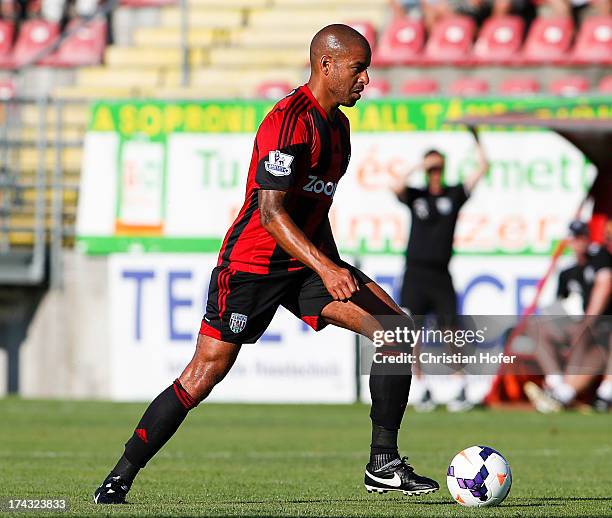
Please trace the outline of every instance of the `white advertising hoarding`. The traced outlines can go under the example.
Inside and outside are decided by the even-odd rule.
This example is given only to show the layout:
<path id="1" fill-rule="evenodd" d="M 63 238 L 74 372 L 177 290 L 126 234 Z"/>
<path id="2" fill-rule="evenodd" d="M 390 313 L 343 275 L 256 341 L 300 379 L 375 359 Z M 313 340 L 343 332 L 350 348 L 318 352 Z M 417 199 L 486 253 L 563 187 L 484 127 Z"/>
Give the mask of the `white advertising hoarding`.
<path id="1" fill-rule="evenodd" d="M 216 262 L 216 254 L 116 254 L 109 257 L 110 315 L 111 340 L 110 349 L 112 398 L 119 400 L 149 400 L 176 378 L 191 359 L 204 310 L 211 270 Z M 272 402 L 313 402 L 344 403 L 354 401 L 356 392 L 355 373 L 355 339 L 351 333 L 331 326 L 317 334 L 282 307 L 267 331 L 257 344 L 247 344 L 243 346 L 236 363 L 227 377 L 213 392 L 210 399 L 214 401 Z"/>

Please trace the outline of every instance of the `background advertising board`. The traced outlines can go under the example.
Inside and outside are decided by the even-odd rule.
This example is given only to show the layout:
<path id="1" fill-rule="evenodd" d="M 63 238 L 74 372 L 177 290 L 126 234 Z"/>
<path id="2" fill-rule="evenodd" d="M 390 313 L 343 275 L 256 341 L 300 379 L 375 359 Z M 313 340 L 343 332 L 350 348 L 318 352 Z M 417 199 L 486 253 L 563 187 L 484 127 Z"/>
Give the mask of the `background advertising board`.
<path id="1" fill-rule="evenodd" d="M 242 203 L 255 129 L 271 105 L 265 102 L 201 103 L 132 102 L 94 104 L 90 129 L 86 137 L 82 187 L 77 226 L 77 239 L 84 252 L 98 254 L 125 251 L 135 245 L 147 251 L 182 252 L 217 252 L 221 239 Z M 425 150 L 437 147 L 447 154 L 446 180 L 450 185 L 466 178 L 473 171 L 475 160 L 473 140 L 468 133 L 442 123 L 448 117 L 469 114 L 496 113 L 530 106 L 526 101 L 407 100 L 403 101 L 370 101 L 346 111 L 352 122 L 352 160 L 336 192 L 331 220 L 340 249 L 353 254 L 402 253 L 409 226 L 407 212 L 389 192 L 389 184 L 409 166 L 420 161 Z M 554 241 L 564 235 L 566 224 L 592 181 L 594 172 L 581 153 L 555 133 L 540 131 L 489 131 L 484 130 L 482 139 L 491 163 L 491 170 L 462 212 L 456 235 L 457 253 L 516 254 L 549 254 Z M 543 115 L 577 116 L 610 110 L 608 104 L 591 99 L 587 102 L 538 99 Z M 100 192 L 111 194 L 111 200 L 96 204 Z M 421 186 L 423 177 L 416 174 L 409 183 Z"/>
<path id="2" fill-rule="evenodd" d="M 223 236 L 241 206 L 256 127 L 272 106 L 269 102 L 135 102 L 95 103 L 86 140 L 77 223 L 77 242 L 85 254 L 109 254 L 109 299 L 112 369 L 112 398 L 123 400 L 149 400 L 179 374 L 192 355 L 207 296 L 209 278 Z M 581 153 L 558 135 L 545 131 L 519 131 L 482 128 L 481 138 L 491 164 L 489 176 L 482 180 L 462 210 L 455 237 L 456 254 L 451 266 L 462 312 L 474 314 L 519 314 L 531 303 L 537 281 L 545 273 L 554 244 L 566 234 L 567 225 L 592 182 L 594 170 Z M 330 217 L 338 245 L 347 261 L 354 262 L 398 299 L 410 221 L 408 211 L 390 192 L 390 184 L 429 149 L 438 147 L 447 157 L 446 182 L 452 184 L 466 179 L 475 168 L 475 145 L 470 133 L 444 123 L 447 118 L 528 108 L 536 101 L 438 99 L 434 100 L 368 101 L 346 111 L 352 126 L 352 156 L 349 168 L 337 189 Z M 244 346 L 235 367 L 210 397 L 219 401 L 298 402 L 352 402 L 358 397 L 368 400 L 367 381 L 359 386 L 356 378 L 355 336 L 333 327 L 316 334 L 282 308 L 258 344 Z M 539 114 L 571 117 L 609 115 L 609 105 L 597 100 L 562 100 L 538 98 Z M 541 300 L 552 300 L 555 282 L 548 284 Z M 424 176 L 417 172 L 408 183 L 423 186 Z M 137 378 L 138 384 L 124 381 Z"/>
<path id="3" fill-rule="evenodd" d="M 179 375 L 192 356 L 204 309 L 211 270 L 216 262 L 216 254 L 114 254 L 109 261 L 109 311 L 110 317 L 111 397 L 118 400 L 146 400 L 152 398 Z M 210 397 L 212 401 L 273 402 L 301 403 L 306 402 L 348 403 L 354 401 L 356 392 L 355 369 L 355 337 L 350 333 L 330 326 L 317 334 L 287 311 L 281 308 L 268 330 L 258 343 L 244 345 L 234 366 L 225 380 L 215 388 Z"/>

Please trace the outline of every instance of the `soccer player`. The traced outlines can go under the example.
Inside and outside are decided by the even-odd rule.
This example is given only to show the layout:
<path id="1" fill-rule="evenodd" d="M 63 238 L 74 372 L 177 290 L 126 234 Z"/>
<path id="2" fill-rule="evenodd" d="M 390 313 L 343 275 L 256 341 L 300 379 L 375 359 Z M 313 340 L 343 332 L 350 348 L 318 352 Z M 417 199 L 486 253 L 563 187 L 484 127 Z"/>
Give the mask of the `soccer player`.
<path id="1" fill-rule="evenodd" d="M 354 106 L 369 81 L 367 70 L 372 55 L 367 40 L 355 30 L 345 25 L 336 24 L 325 27 L 314 36 L 310 48 L 311 75 L 307 84 L 296 89 L 278 103 L 261 123 L 256 136 L 249 171 L 244 205 L 225 236 L 216 268 L 212 272 L 206 312 L 202 322 L 194 356 L 180 376 L 150 404 L 125 446 L 124 454 L 94 494 L 96 503 L 123 503 L 136 475 L 176 431 L 191 409 L 197 406 L 225 376 L 235 362 L 242 344 L 256 342 L 265 331 L 279 306 L 283 306 L 317 331 L 331 323 L 371 338 L 382 327 L 380 315 L 409 319 L 385 292 L 362 272 L 341 260 L 332 236 L 328 214 L 339 180 L 346 171 L 350 156 L 349 122 L 338 106 Z M 366 467 L 365 484 L 369 491 L 399 491 L 409 494 L 424 494 L 440 489 L 437 482 L 417 474 L 398 452 L 397 437 L 409 393 L 411 375 L 388 375 L 374 363 L 370 376 L 372 435 L 370 459 Z"/>

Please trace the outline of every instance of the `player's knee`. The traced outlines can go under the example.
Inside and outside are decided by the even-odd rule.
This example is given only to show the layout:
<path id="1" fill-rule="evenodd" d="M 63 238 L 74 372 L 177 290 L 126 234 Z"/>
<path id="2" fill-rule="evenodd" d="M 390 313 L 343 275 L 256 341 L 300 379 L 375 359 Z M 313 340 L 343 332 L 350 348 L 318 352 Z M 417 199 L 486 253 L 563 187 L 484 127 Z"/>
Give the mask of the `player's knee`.
<path id="1" fill-rule="evenodd" d="M 198 403 L 207 397 L 213 389 L 225 376 L 229 369 L 227 362 L 223 359 L 218 358 L 202 359 L 194 358 L 187 367 L 179 379 L 185 389 Z"/>

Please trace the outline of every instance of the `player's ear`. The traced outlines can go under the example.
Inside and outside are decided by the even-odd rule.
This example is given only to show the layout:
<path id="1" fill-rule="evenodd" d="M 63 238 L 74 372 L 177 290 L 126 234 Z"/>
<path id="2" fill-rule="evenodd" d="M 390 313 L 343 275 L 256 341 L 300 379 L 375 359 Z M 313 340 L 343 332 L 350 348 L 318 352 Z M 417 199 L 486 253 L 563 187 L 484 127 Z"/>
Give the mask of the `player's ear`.
<path id="1" fill-rule="evenodd" d="M 322 55 L 320 59 L 320 64 L 322 73 L 325 75 L 329 75 L 331 68 L 331 57 L 328 55 Z"/>

